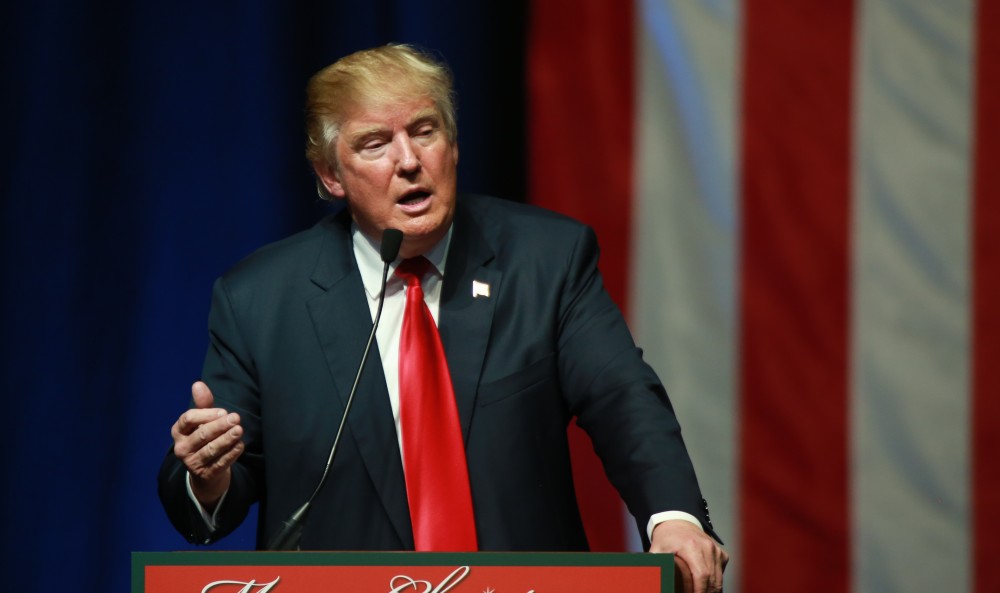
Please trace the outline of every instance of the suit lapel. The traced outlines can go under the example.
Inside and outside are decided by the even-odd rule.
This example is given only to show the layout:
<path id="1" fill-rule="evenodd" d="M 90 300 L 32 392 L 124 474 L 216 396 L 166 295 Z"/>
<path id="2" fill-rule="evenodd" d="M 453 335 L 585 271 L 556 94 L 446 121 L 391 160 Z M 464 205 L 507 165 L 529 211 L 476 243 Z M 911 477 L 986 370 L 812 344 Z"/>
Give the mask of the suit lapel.
<path id="1" fill-rule="evenodd" d="M 493 251 L 483 238 L 481 229 L 459 197 L 442 292 L 439 329 L 446 353 L 457 403 L 463 434 L 467 442 L 480 377 L 494 314 L 496 298 L 502 279 L 502 272 L 484 266 L 494 258 Z"/>
<path id="2" fill-rule="evenodd" d="M 371 316 L 358 269 L 353 257 L 349 217 L 343 212 L 329 224 L 331 231 L 321 251 L 311 280 L 326 291 L 308 302 L 308 309 L 342 404 L 346 406 L 366 342 L 372 328 Z M 372 348 L 348 417 L 349 436 L 354 440 L 383 505 L 405 547 L 412 547 L 413 539 L 406 497 L 405 482 L 385 379 L 376 342 Z"/>

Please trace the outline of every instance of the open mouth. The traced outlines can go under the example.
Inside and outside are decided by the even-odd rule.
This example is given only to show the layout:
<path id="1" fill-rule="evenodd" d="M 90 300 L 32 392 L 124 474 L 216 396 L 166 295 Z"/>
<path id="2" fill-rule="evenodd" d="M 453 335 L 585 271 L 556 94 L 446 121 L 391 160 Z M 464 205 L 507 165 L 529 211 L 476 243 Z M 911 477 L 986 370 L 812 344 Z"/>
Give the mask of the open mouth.
<path id="1" fill-rule="evenodd" d="M 429 198 L 430 192 L 419 190 L 405 194 L 398 203 L 405 205 L 415 205 L 420 203 Z"/>

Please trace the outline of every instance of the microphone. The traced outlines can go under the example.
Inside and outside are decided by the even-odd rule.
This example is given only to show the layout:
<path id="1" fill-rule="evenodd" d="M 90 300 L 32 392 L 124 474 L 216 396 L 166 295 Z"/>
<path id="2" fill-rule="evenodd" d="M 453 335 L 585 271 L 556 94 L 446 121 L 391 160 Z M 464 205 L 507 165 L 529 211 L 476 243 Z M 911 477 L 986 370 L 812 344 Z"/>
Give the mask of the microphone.
<path id="1" fill-rule="evenodd" d="M 289 519 L 283 522 L 282 528 L 268 543 L 267 550 L 293 550 L 298 548 L 305 521 L 312 503 L 324 485 L 333 463 L 340 439 L 376 334 L 383 307 L 389 267 L 398 255 L 403 238 L 403 233 L 396 229 L 384 229 L 379 253 L 384 264 L 381 283 L 381 292 L 372 328 L 353 384 L 323 473 L 314 491 L 305 504 L 300 507 Z"/>

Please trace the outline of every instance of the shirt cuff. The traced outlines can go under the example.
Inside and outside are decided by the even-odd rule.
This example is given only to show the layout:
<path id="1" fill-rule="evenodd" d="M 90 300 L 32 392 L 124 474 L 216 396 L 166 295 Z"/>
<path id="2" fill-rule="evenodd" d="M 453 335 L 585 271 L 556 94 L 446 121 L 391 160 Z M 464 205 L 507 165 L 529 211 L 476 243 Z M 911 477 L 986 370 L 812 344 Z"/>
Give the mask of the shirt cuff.
<path id="1" fill-rule="evenodd" d="M 212 514 L 210 516 L 198 500 L 193 491 L 190 472 L 186 472 L 186 489 L 189 499 L 193 502 L 205 524 L 212 533 L 217 529 L 217 517 L 220 509 L 228 493 L 228 489 L 220 498 Z"/>
<path id="2" fill-rule="evenodd" d="M 661 523 L 668 520 L 682 520 L 687 521 L 695 525 L 704 531 L 704 528 L 698 519 L 694 516 L 688 513 L 680 511 L 666 511 L 652 515 L 647 524 L 647 538 L 651 541 L 654 528 Z"/>

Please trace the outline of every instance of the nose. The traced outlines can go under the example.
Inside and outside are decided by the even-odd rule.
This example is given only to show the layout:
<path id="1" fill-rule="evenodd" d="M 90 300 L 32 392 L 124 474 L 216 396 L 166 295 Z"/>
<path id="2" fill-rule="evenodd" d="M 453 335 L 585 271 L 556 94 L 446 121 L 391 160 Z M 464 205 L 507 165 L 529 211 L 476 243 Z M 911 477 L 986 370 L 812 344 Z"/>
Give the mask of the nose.
<path id="1" fill-rule="evenodd" d="M 397 139 L 395 143 L 397 148 L 396 153 L 396 167 L 398 174 L 407 175 L 417 172 L 421 166 L 419 158 L 408 136 L 404 136 Z"/>

